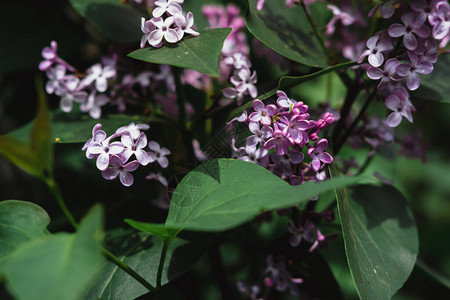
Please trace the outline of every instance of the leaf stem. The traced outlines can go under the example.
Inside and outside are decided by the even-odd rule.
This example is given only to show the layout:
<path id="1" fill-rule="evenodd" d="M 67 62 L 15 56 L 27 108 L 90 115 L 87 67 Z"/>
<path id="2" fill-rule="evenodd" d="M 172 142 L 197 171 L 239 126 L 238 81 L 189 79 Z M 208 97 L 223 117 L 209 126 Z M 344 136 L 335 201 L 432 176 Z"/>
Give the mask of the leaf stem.
<path id="1" fill-rule="evenodd" d="M 354 129 L 363 116 L 370 104 L 372 100 L 376 95 L 377 91 L 377 88 L 375 87 L 371 94 L 367 97 L 363 106 L 357 116 L 351 124 L 349 128 L 345 131 L 344 135 L 339 141 L 336 145 L 335 149 L 334 150 L 334 155 L 336 155 L 342 147 L 345 142 L 349 136 L 353 133 Z"/>
<path id="2" fill-rule="evenodd" d="M 158 289 L 161 285 L 162 273 L 164 265 L 167 252 L 169 244 L 170 244 L 171 240 L 164 240 L 164 242 L 162 250 L 159 264 L 157 274 L 157 281 L 156 283 Z"/>
<path id="3" fill-rule="evenodd" d="M 158 292 L 158 288 L 153 287 L 152 285 L 137 273 L 130 267 L 110 252 L 105 248 L 102 248 L 102 253 L 105 257 L 124 271 L 131 276 L 145 287 L 152 293 Z"/>
<path id="4" fill-rule="evenodd" d="M 151 292 L 153 293 L 158 290 L 154 287 L 137 273 L 130 267 L 124 263 L 105 248 L 102 247 L 102 254 L 113 263 L 123 270 L 144 286 Z M 66 205 L 59 189 L 55 181 L 51 177 L 47 177 L 45 181 L 51 192 L 57 201 L 58 204 L 66 217 L 74 229 L 78 229 L 79 225 L 69 210 Z"/>

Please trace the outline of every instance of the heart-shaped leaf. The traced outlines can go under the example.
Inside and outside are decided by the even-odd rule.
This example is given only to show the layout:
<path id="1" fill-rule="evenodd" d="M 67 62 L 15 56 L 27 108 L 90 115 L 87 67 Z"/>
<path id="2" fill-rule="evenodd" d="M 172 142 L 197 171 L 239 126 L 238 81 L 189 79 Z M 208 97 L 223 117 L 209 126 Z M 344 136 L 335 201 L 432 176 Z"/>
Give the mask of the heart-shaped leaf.
<path id="1" fill-rule="evenodd" d="M 252 34 L 262 42 L 275 51 L 284 56 L 292 60 L 309 66 L 320 67 L 327 67 L 327 58 L 320 44 L 312 33 L 312 28 L 302 8 L 298 6 L 290 8 L 285 6 L 285 0 L 278 0 L 266 1 L 262 10 L 256 8 L 258 0 L 249 0 L 249 7 L 246 19 L 246 23 L 247 27 Z M 323 3 L 316 3 L 309 6 L 311 17 L 317 24 L 317 19 L 321 20 L 329 13 Z"/>
<path id="2" fill-rule="evenodd" d="M 409 276 L 414 266 L 418 250 L 418 236 L 415 221 L 404 197 L 393 186 L 384 186 L 380 187 L 367 185 L 360 185 L 341 192 L 338 198 L 338 205 L 342 226 L 347 258 L 351 273 L 361 299 L 390 299 L 402 286 Z"/>
<path id="3" fill-rule="evenodd" d="M 96 206 L 80 224 L 78 231 L 74 234 L 60 233 L 46 237 L 34 239 L 22 245 L 11 253 L 2 269 L 5 277 L 8 290 L 18 299 L 45 299 L 50 300 L 71 299 L 78 300 L 95 278 L 103 262 L 103 258 L 101 254 L 102 224 L 103 215 L 101 207 Z"/>
<path id="4" fill-rule="evenodd" d="M 224 41 L 231 31 L 231 28 L 218 28 L 201 31 L 199 36 L 195 37 L 187 37 L 175 44 L 166 44 L 160 48 L 156 48 L 150 47 L 136 50 L 127 55 L 133 58 L 151 63 L 162 64 L 166 64 L 183 68 L 190 69 L 215 77 L 220 77 L 219 60 Z"/>

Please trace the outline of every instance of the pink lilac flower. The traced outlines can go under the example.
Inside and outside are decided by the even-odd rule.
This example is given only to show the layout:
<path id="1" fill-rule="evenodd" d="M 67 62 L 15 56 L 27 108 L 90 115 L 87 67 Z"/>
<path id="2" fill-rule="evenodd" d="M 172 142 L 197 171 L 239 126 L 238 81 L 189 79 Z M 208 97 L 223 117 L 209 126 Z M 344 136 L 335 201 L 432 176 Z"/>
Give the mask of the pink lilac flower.
<path id="1" fill-rule="evenodd" d="M 257 145 L 264 144 L 265 140 L 266 140 L 272 136 L 273 130 L 272 128 L 268 126 L 264 126 L 260 129 L 259 123 L 254 122 L 250 122 L 249 124 L 249 128 L 253 135 L 247 137 L 246 140 L 246 145 L 249 147 L 256 147 Z"/>
<path id="2" fill-rule="evenodd" d="M 110 143 L 111 138 L 107 138 L 101 142 L 93 142 L 89 145 L 86 152 L 92 155 L 97 155 L 96 165 L 98 169 L 102 171 L 106 169 L 110 162 L 110 155 L 121 154 L 124 149 L 124 145 L 120 142 L 114 142 Z"/>
<path id="3" fill-rule="evenodd" d="M 265 0 L 258 0 L 257 5 L 257 10 L 262 10 L 264 5 Z"/>
<path id="4" fill-rule="evenodd" d="M 185 33 L 190 34 L 194 36 L 198 36 L 199 32 L 195 31 L 192 27 L 194 26 L 194 18 L 192 12 L 188 12 L 185 18 L 181 13 L 176 20 L 177 27 L 175 30 L 177 31 L 178 35 L 178 40 L 182 39 Z"/>
<path id="5" fill-rule="evenodd" d="M 314 123 L 307 120 L 302 119 L 301 115 L 296 115 L 289 119 L 282 117 L 280 120 L 280 126 L 283 130 L 283 134 L 289 139 L 292 144 L 303 144 L 309 141 L 307 130 L 314 127 Z"/>
<path id="6" fill-rule="evenodd" d="M 121 135 L 127 133 L 131 136 L 131 138 L 135 140 L 138 139 L 139 135 L 141 134 L 140 130 L 147 130 L 151 127 L 149 125 L 145 124 L 136 124 L 133 122 L 129 124 L 129 125 L 118 128 L 115 133 L 117 135 Z"/>
<path id="7" fill-rule="evenodd" d="M 282 130 L 278 129 L 278 127 L 276 126 L 271 138 L 264 143 L 264 148 L 269 149 L 275 148 L 276 152 L 280 155 L 284 155 L 288 151 L 288 147 L 292 145 L 291 144 L 288 138 L 286 138 Z"/>
<path id="8" fill-rule="evenodd" d="M 95 88 L 100 92 L 105 92 L 108 86 L 108 80 L 116 76 L 116 69 L 111 66 L 106 66 L 102 67 L 102 66 L 99 62 L 91 67 L 87 71 L 87 76 L 81 81 L 80 86 L 83 87 L 89 86 L 91 83 L 95 82 Z"/>
<path id="9" fill-rule="evenodd" d="M 229 79 L 236 88 L 226 88 L 223 92 L 226 98 L 233 98 L 238 97 L 238 104 L 242 99 L 244 94 L 249 94 L 254 99 L 257 95 L 257 89 L 255 85 L 254 85 L 257 81 L 256 72 L 254 71 L 252 75 L 251 72 L 248 68 L 243 68 L 238 71 L 238 76 L 233 76 Z"/>
<path id="10" fill-rule="evenodd" d="M 259 122 L 263 125 L 268 126 L 271 124 L 271 117 L 275 114 L 277 109 L 276 106 L 271 104 L 266 106 L 264 104 L 261 100 L 257 99 L 256 98 L 253 102 L 253 107 L 255 111 L 255 112 L 251 113 L 248 119 L 252 122 Z"/>
<path id="11" fill-rule="evenodd" d="M 433 24 L 432 34 L 435 39 L 438 40 L 444 39 L 449 34 L 450 24 L 450 6 L 447 1 L 439 1 L 435 6 L 433 16 L 429 18 L 430 24 Z"/>
<path id="12" fill-rule="evenodd" d="M 75 68 L 70 65 L 62 59 L 58 57 L 57 52 L 57 45 L 56 41 L 52 41 L 50 45 L 50 47 L 46 47 L 42 50 L 41 54 L 44 59 L 39 65 L 39 70 L 44 71 L 48 70 L 53 64 L 58 64 L 62 65 L 68 70 L 74 73 L 75 69 Z"/>
<path id="13" fill-rule="evenodd" d="M 387 84 L 388 86 L 392 80 L 397 81 L 402 79 L 402 77 L 400 78 L 396 77 L 396 69 L 399 64 L 399 62 L 396 58 L 392 58 L 388 60 L 387 60 L 384 66 L 384 69 L 382 70 L 379 68 L 374 67 L 370 67 L 367 71 L 367 75 L 370 79 L 374 80 L 378 80 L 381 79 L 381 80 L 377 86 L 378 90 L 383 90 L 387 88 Z"/>
<path id="14" fill-rule="evenodd" d="M 392 50 L 394 48 L 391 42 L 386 38 L 380 37 L 379 34 L 368 39 L 366 44 L 369 49 L 364 51 L 358 60 L 358 63 L 361 63 L 366 56 L 368 56 L 368 60 L 371 65 L 375 67 L 380 67 L 384 60 L 383 52 Z"/>
<path id="15" fill-rule="evenodd" d="M 334 33 L 335 29 L 335 23 L 340 20 L 344 26 L 348 26 L 354 23 L 356 18 L 349 13 L 342 10 L 338 7 L 334 5 L 329 4 L 328 6 L 327 4 L 327 8 L 332 11 L 333 15 L 333 17 L 326 26 L 326 33 L 327 35 L 331 35 Z"/>
<path id="16" fill-rule="evenodd" d="M 301 163 L 304 159 L 304 154 L 297 150 L 291 150 L 283 155 L 279 155 L 275 153 L 270 154 L 270 158 L 275 165 L 274 170 L 275 173 L 279 176 L 283 178 L 284 177 L 291 176 L 292 174 L 292 169 L 291 164 L 293 165 L 297 165 Z"/>
<path id="17" fill-rule="evenodd" d="M 414 107 L 409 99 L 409 95 L 405 88 L 401 88 L 401 89 L 394 91 L 392 95 L 391 95 L 385 99 L 385 104 L 389 109 L 393 111 L 386 119 L 387 125 L 391 127 L 397 127 L 400 123 L 404 116 L 408 121 L 412 123 L 413 119 L 410 111 L 415 111 Z"/>
<path id="18" fill-rule="evenodd" d="M 278 106 L 285 108 L 291 109 L 297 102 L 293 99 L 288 97 L 284 91 L 278 90 L 276 93 L 278 97 L 277 102 Z"/>
<path id="19" fill-rule="evenodd" d="M 182 13 L 182 9 L 180 5 L 185 1 L 183 0 L 156 0 L 155 3 L 154 3 L 156 7 L 152 10 L 152 15 L 157 18 L 162 16 L 165 12 L 171 15 Z"/>
<path id="20" fill-rule="evenodd" d="M 146 21 L 145 18 L 141 18 L 141 30 L 144 34 L 141 39 L 140 47 L 143 49 L 148 41 L 150 44 L 149 37 L 150 33 L 152 33 L 156 28 L 155 24 L 150 20 Z"/>
<path id="21" fill-rule="evenodd" d="M 89 146 L 93 144 L 94 143 L 101 143 L 106 139 L 107 135 L 102 129 L 102 123 L 98 123 L 93 127 L 92 132 L 92 138 L 91 138 L 83 145 L 82 150 L 82 151 L 86 151 L 86 156 L 88 159 L 92 159 L 96 157 L 96 155 L 90 153 L 89 148 Z"/>
<path id="22" fill-rule="evenodd" d="M 88 96 L 88 97 L 86 102 L 81 105 L 80 107 L 81 111 L 86 112 L 88 112 L 90 116 L 94 119 L 99 119 L 101 116 L 101 107 L 105 105 L 109 102 L 109 98 L 105 95 L 101 94 L 102 95 L 96 95 L 95 90 Z"/>
<path id="23" fill-rule="evenodd" d="M 131 186 L 134 182 L 134 177 L 129 173 L 136 170 L 139 166 L 139 162 L 135 160 L 125 164 L 122 161 L 117 155 L 112 155 L 109 162 L 111 166 L 106 168 L 107 169 L 102 170 L 102 176 L 107 180 L 112 180 L 119 176 L 120 181 L 123 185 L 127 187 Z"/>
<path id="24" fill-rule="evenodd" d="M 162 149 L 160 146 L 157 142 L 153 141 L 149 141 L 148 145 L 150 149 L 150 152 L 148 152 L 149 160 L 150 163 L 156 161 L 157 161 L 159 165 L 163 168 L 166 168 L 169 164 L 168 158 L 164 157 L 171 154 L 171 151 L 164 147 Z"/>
<path id="25" fill-rule="evenodd" d="M 428 37 L 430 33 L 429 27 L 422 22 L 416 22 L 415 15 L 412 11 L 407 13 L 403 13 L 401 17 L 403 24 L 404 25 L 396 23 L 391 25 L 388 30 L 389 36 L 394 37 L 399 37 L 403 36 L 403 43 L 405 47 L 409 50 L 415 50 L 417 46 L 417 40 L 415 34 L 422 38 Z"/>
<path id="26" fill-rule="evenodd" d="M 430 74 L 433 69 L 433 65 L 429 62 L 420 60 L 416 54 L 412 51 L 408 51 L 408 55 L 412 63 L 402 63 L 397 66 L 396 70 L 397 74 L 403 77 L 407 77 L 407 85 L 408 89 L 412 91 L 417 89 L 420 84 L 420 78 L 418 74 Z"/>
<path id="27" fill-rule="evenodd" d="M 169 17 L 164 20 L 160 17 L 151 19 L 151 22 L 157 27 L 149 34 L 148 39 L 149 44 L 156 48 L 162 47 L 162 42 L 163 38 L 170 43 L 175 43 L 179 40 L 178 37 L 177 31 L 170 26 L 174 23 L 174 17 Z"/>
<path id="28" fill-rule="evenodd" d="M 124 157 L 124 161 L 126 161 L 134 154 L 137 160 L 140 164 L 144 166 L 148 164 L 150 160 L 147 152 L 143 150 L 147 145 L 147 137 L 142 131 L 137 139 L 133 139 L 129 133 L 125 132 L 121 137 L 121 142 L 125 148 L 121 155 Z"/>
<path id="29" fill-rule="evenodd" d="M 231 55 L 226 56 L 224 59 L 225 64 L 230 65 L 231 65 L 236 69 L 250 68 L 251 67 L 251 63 L 247 57 L 242 53 L 238 52 Z"/>
<path id="30" fill-rule="evenodd" d="M 315 147 L 311 147 L 308 151 L 308 154 L 312 159 L 311 165 L 313 170 L 317 172 L 320 168 L 321 166 L 321 162 L 328 164 L 334 161 L 331 155 L 323 151 L 328 147 L 328 141 L 325 139 L 321 139 L 316 145 Z"/>

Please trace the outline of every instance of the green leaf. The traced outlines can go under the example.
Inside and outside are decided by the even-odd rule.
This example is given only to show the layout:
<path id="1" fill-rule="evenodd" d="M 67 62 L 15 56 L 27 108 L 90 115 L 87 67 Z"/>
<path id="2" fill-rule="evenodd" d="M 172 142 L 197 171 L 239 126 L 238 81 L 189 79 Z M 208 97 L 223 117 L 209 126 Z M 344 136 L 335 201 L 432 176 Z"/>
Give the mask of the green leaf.
<path id="1" fill-rule="evenodd" d="M 50 114 L 48 110 L 47 102 L 45 94 L 41 77 L 37 77 L 36 82 L 36 86 L 38 97 L 38 112 L 34 122 L 31 135 L 31 148 L 35 151 L 39 158 L 41 163 L 42 167 L 47 169 L 47 171 L 52 172 L 52 162 L 53 152 L 51 140 L 51 129 Z"/>
<path id="2" fill-rule="evenodd" d="M 195 37 L 187 37 L 175 44 L 166 44 L 160 48 L 155 48 L 149 47 L 133 51 L 127 55 L 133 58 L 151 63 L 162 64 L 166 64 L 183 68 L 191 69 L 215 77 L 220 77 L 219 60 L 224 41 L 231 31 L 231 28 L 219 28 L 201 31 L 199 36 Z"/>
<path id="3" fill-rule="evenodd" d="M 153 120 L 151 119 L 144 119 L 138 116 L 118 115 L 112 115 L 98 120 L 87 118 L 72 120 L 65 118 L 65 113 L 59 111 L 53 114 L 52 119 L 52 129 L 51 140 L 55 143 L 78 143 L 85 142 L 92 137 L 92 128 L 98 123 L 102 123 L 102 129 L 109 135 L 113 134 L 119 127 L 127 125 L 132 122 L 139 123 L 146 123 Z M 22 141 L 27 141 L 29 135 L 34 125 L 34 121 L 8 134 L 10 136 L 18 139 Z"/>
<path id="4" fill-rule="evenodd" d="M 46 211 L 37 205 L 30 202 L 15 200 L 6 200 L 0 202 L 0 268 L 10 254 L 23 244 L 33 239 L 46 236 L 49 234 L 47 227 L 50 222 L 50 219 Z"/>
<path id="5" fill-rule="evenodd" d="M 140 231 L 141 231 L 155 235 L 167 241 L 174 237 L 178 232 L 178 230 L 168 228 L 163 224 L 155 224 L 140 222 L 129 219 L 125 219 L 124 221 L 132 227 Z"/>
<path id="6" fill-rule="evenodd" d="M 7 136 L 0 136 L 0 154 L 4 155 L 7 159 L 25 171 L 34 176 L 42 178 L 43 176 L 40 159 L 36 152 L 30 147 L 26 144 L 21 141 L 11 137 Z"/>
<path id="7" fill-rule="evenodd" d="M 312 28 L 302 8 L 298 5 L 292 8 L 286 7 L 285 0 L 280 0 L 266 1 L 263 9 L 259 11 L 255 8 L 258 0 L 249 0 L 249 8 L 246 17 L 246 23 L 247 27 L 252 34 L 262 42 L 278 53 L 292 60 L 309 66 L 320 67 L 327 67 L 327 57 L 319 43 L 312 33 Z M 315 22 L 324 19 L 324 15 L 330 14 L 323 3 L 316 3 L 309 6 L 311 16 Z"/>
<path id="8" fill-rule="evenodd" d="M 418 236 L 415 221 L 404 197 L 393 186 L 384 186 L 380 187 L 367 185 L 361 185 L 341 192 L 338 198 L 338 207 L 341 220 L 348 263 L 354 281 L 361 299 L 390 299 L 402 286 L 409 276 L 413 268 L 418 251 Z"/>
<path id="9" fill-rule="evenodd" d="M 95 278 L 103 262 L 101 251 L 102 225 L 103 213 L 101 207 L 96 206 L 80 224 L 78 232 L 74 234 L 60 233 L 47 237 L 34 239 L 24 244 L 11 254 L 4 267 L 7 288 L 15 298 L 27 300 L 36 299 L 56 300 L 65 299 L 79 299 Z"/>
<path id="10" fill-rule="evenodd" d="M 290 185 L 280 178 L 259 165 L 238 160 L 228 159 L 215 159 L 206 162 L 199 166 L 186 175 L 174 191 L 165 225 L 170 228 L 180 228 L 203 231 L 223 231 L 237 226 L 251 219 L 264 211 L 284 208 L 300 204 L 321 193 L 326 191 L 360 182 L 362 178 L 352 177 L 343 177 L 324 181 L 319 183 L 311 182 L 296 186 Z"/>
<path id="11" fill-rule="evenodd" d="M 156 276 L 164 240 L 146 233 L 140 232 L 130 229 L 118 229 L 108 232 L 106 239 L 107 248 L 111 250 L 117 257 L 132 268 L 144 278 L 152 284 L 156 286 Z M 111 262 L 107 261 L 104 264 L 99 277 L 83 297 L 85 299 L 134 299 L 144 294 L 148 293 L 148 290 L 126 273 Z M 203 235 L 190 235 L 192 236 L 177 237 L 173 239 L 169 246 L 162 275 L 162 284 L 165 284 L 180 276 L 189 270 L 208 248 L 211 240 Z"/>
<path id="12" fill-rule="evenodd" d="M 438 60 L 434 66 L 434 71 L 430 74 L 421 76 L 421 86 L 417 91 L 412 94 L 414 97 L 426 100 L 430 100 L 439 101 L 443 102 L 450 103 L 450 87 L 448 83 L 450 78 L 448 70 L 448 66 L 450 65 L 450 54 L 440 54 Z"/>
<path id="13" fill-rule="evenodd" d="M 130 43 L 140 41 L 143 33 L 140 28 L 141 21 L 141 17 L 147 17 L 146 13 L 139 12 L 119 0 L 69 0 L 75 10 L 100 30 L 108 38 L 116 42 Z"/>
<path id="14" fill-rule="evenodd" d="M 262 100 L 262 101 L 276 94 L 277 90 L 285 90 L 289 88 L 293 87 L 302 83 L 319 77 L 326 74 L 343 69 L 349 68 L 357 64 L 356 62 L 348 62 L 328 67 L 317 72 L 301 76 L 284 76 L 279 80 L 277 88 L 258 96 L 257 99 Z M 246 109 L 252 106 L 253 100 L 248 102 L 232 111 L 229 116 L 229 120 L 230 120 L 241 113 Z"/>

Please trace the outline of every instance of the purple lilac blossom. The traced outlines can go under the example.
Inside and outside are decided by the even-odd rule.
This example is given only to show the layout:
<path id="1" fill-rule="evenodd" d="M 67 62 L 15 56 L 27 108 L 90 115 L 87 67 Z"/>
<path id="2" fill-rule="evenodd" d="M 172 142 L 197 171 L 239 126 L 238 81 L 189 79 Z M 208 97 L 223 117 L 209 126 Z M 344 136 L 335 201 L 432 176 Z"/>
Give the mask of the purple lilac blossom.
<path id="1" fill-rule="evenodd" d="M 417 89 L 420 84 L 420 78 L 418 74 L 430 74 L 433 69 L 433 65 L 429 62 L 420 60 L 418 56 L 412 51 L 408 51 L 408 55 L 412 63 L 402 63 L 397 66 L 396 71 L 398 75 L 403 77 L 407 77 L 407 85 L 408 89 L 412 91 Z"/>
<path id="2" fill-rule="evenodd" d="M 409 99 L 409 95 L 405 88 L 401 88 L 401 89 L 394 91 L 390 96 L 386 98 L 385 103 L 388 108 L 393 111 L 387 118 L 386 122 L 388 126 L 393 127 L 397 127 L 400 123 L 404 116 L 409 122 L 413 122 L 411 111 L 415 111 L 414 107 Z"/>
<path id="3" fill-rule="evenodd" d="M 91 155 L 97 155 L 96 165 L 98 169 L 102 171 L 106 169 L 110 162 L 110 155 L 119 154 L 124 150 L 124 145 L 120 142 L 114 142 L 110 143 L 111 138 L 107 138 L 101 142 L 94 142 L 89 145 L 87 149 Z"/>
<path id="4" fill-rule="evenodd" d="M 111 155 L 109 163 L 111 166 L 102 171 L 102 176 L 107 180 L 112 180 L 119 176 L 120 181 L 123 185 L 127 187 L 131 186 L 134 182 L 134 177 L 129 173 L 136 170 L 139 166 L 139 162 L 135 160 L 125 164 L 117 155 Z"/>
<path id="5" fill-rule="evenodd" d="M 366 56 L 368 56 L 368 60 L 371 65 L 375 67 L 380 67 L 384 60 L 383 52 L 389 51 L 394 48 L 390 40 L 383 35 L 383 36 L 376 35 L 368 39 L 366 44 L 369 49 L 364 51 L 358 60 L 358 63 L 361 63 Z"/>
<path id="6" fill-rule="evenodd" d="M 311 147 L 308 151 L 308 155 L 312 158 L 312 162 L 311 163 L 313 170 L 317 172 L 320 168 L 321 162 L 329 164 L 329 163 L 333 162 L 333 159 L 330 154 L 324 152 L 325 150 L 328 146 L 328 141 L 325 139 L 321 139 L 316 145 L 315 147 Z"/>
<path id="7" fill-rule="evenodd" d="M 147 145 L 147 137 L 142 131 L 137 139 L 133 139 L 129 133 L 126 132 L 121 135 L 121 141 L 125 149 L 121 154 L 124 158 L 124 161 L 128 161 L 129 158 L 134 154 L 137 160 L 140 164 L 144 166 L 148 164 L 150 160 L 147 152 L 143 150 Z"/>
<path id="8" fill-rule="evenodd" d="M 297 285 L 302 283 L 304 279 L 298 278 L 293 278 L 290 272 L 286 268 L 286 264 L 283 258 L 278 261 L 279 262 L 274 263 L 272 256 L 267 257 L 267 267 L 265 271 L 269 276 L 265 277 L 264 284 L 268 287 L 276 286 L 275 287 L 277 291 L 283 291 L 289 288 L 291 294 L 296 295 L 299 293 Z"/>
<path id="9" fill-rule="evenodd" d="M 259 122 L 263 125 L 267 126 L 271 124 L 271 116 L 273 116 L 276 112 L 276 106 L 271 104 L 266 106 L 265 106 L 263 102 L 257 99 L 253 101 L 253 107 L 255 111 L 249 116 L 249 120 L 253 122 Z"/>
<path id="10" fill-rule="evenodd" d="M 414 12 L 403 13 L 401 17 L 403 24 L 393 24 L 389 27 L 388 32 L 389 36 L 394 37 L 399 37 L 403 36 L 403 43 L 405 47 L 409 50 L 415 50 L 417 46 L 417 39 L 415 35 L 417 35 L 422 38 L 428 37 L 430 33 L 430 30 L 428 26 L 424 24 L 425 20 L 421 21 L 416 21 Z"/>
<path id="11" fill-rule="evenodd" d="M 386 89 L 388 84 L 390 84 L 392 80 L 397 81 L 401 80 L 402 78 L 403 77 L 397 78 L 399 77 L 394 75 L 396 75 L 396 69 L 399 64 L 399 62 L 396 58 L 392 58 L 388 60 L 387 60 L 384 66 L 384 68 L 382 71 L 380 68 L 374 67 L 369 67 L 367 70 L 367 75 L 370 79 L 374 80 L 378 80 L 381 79 L 377 87 L 379 89 L 377 90 L 382 90 Z"/>
<path id="12" fill-rule="evenodd" d="M 97 95 L 95 91 L 95 90 L 91 92 L 91 94 L 87 97 L 87 101 L 83 103 L 80 107 L 81 111 L 86 112 L 88 112 L 90 116 L 94 119 L 99 119 L 101 116 L 101 107 L 105 105 L 109 102 L 109 98 L 105 95 L 101 94 L 102 95 Z"/>
<path id="13" fill-rule="evenodd" d="M 139 136 L 141 132 L 139 131 L 142 130 L 147 130 L 151 127 L 147 124 L 136 124 L 133 122 L 129 124 L 129 125 L 118 128 L 115 133 L 117 135 L 121 135 L 125 133 L 128 133 L 131 137 L 131 138 L 135 140 L 138 139 Z"/>
<path id="14" fill-rule="evenodd" d="M 148 152 L 149 160 L 150 163 L 156 161 L 157 161 L 159 165 L 163 168 L 167 168 L 168 164 L 169 164 L 168 159 L 164 156 L 172 154 L 171 153 L 166 147 L 161 148 L 160 146 L 157 142 L 153 141 L 149 141 L 148 145 L 150 149 L 150 152 Z"/>
<path id="15" fill-rule="evenodd" d="M 166 187 L 168 186 L 168 182 L 166 178 L 159 172 L 158 173 L 152 172 L 150 174 L 145 177 L 145 179 L 150 180 L 155 180 L 159 182 L 164 186 Z"/>
<path id="16" fill-rule="evenodd" d="M 387 19 L 391 18 L 393 15 L 395 11 L 395 7 L 394 4 L 399 1 L 393 0 L 388 0 L 384 2 L 384 3 L 376 5 L 369 13 L 367 17 L 372 18 L 379 9 L 382 18 Z"/>

